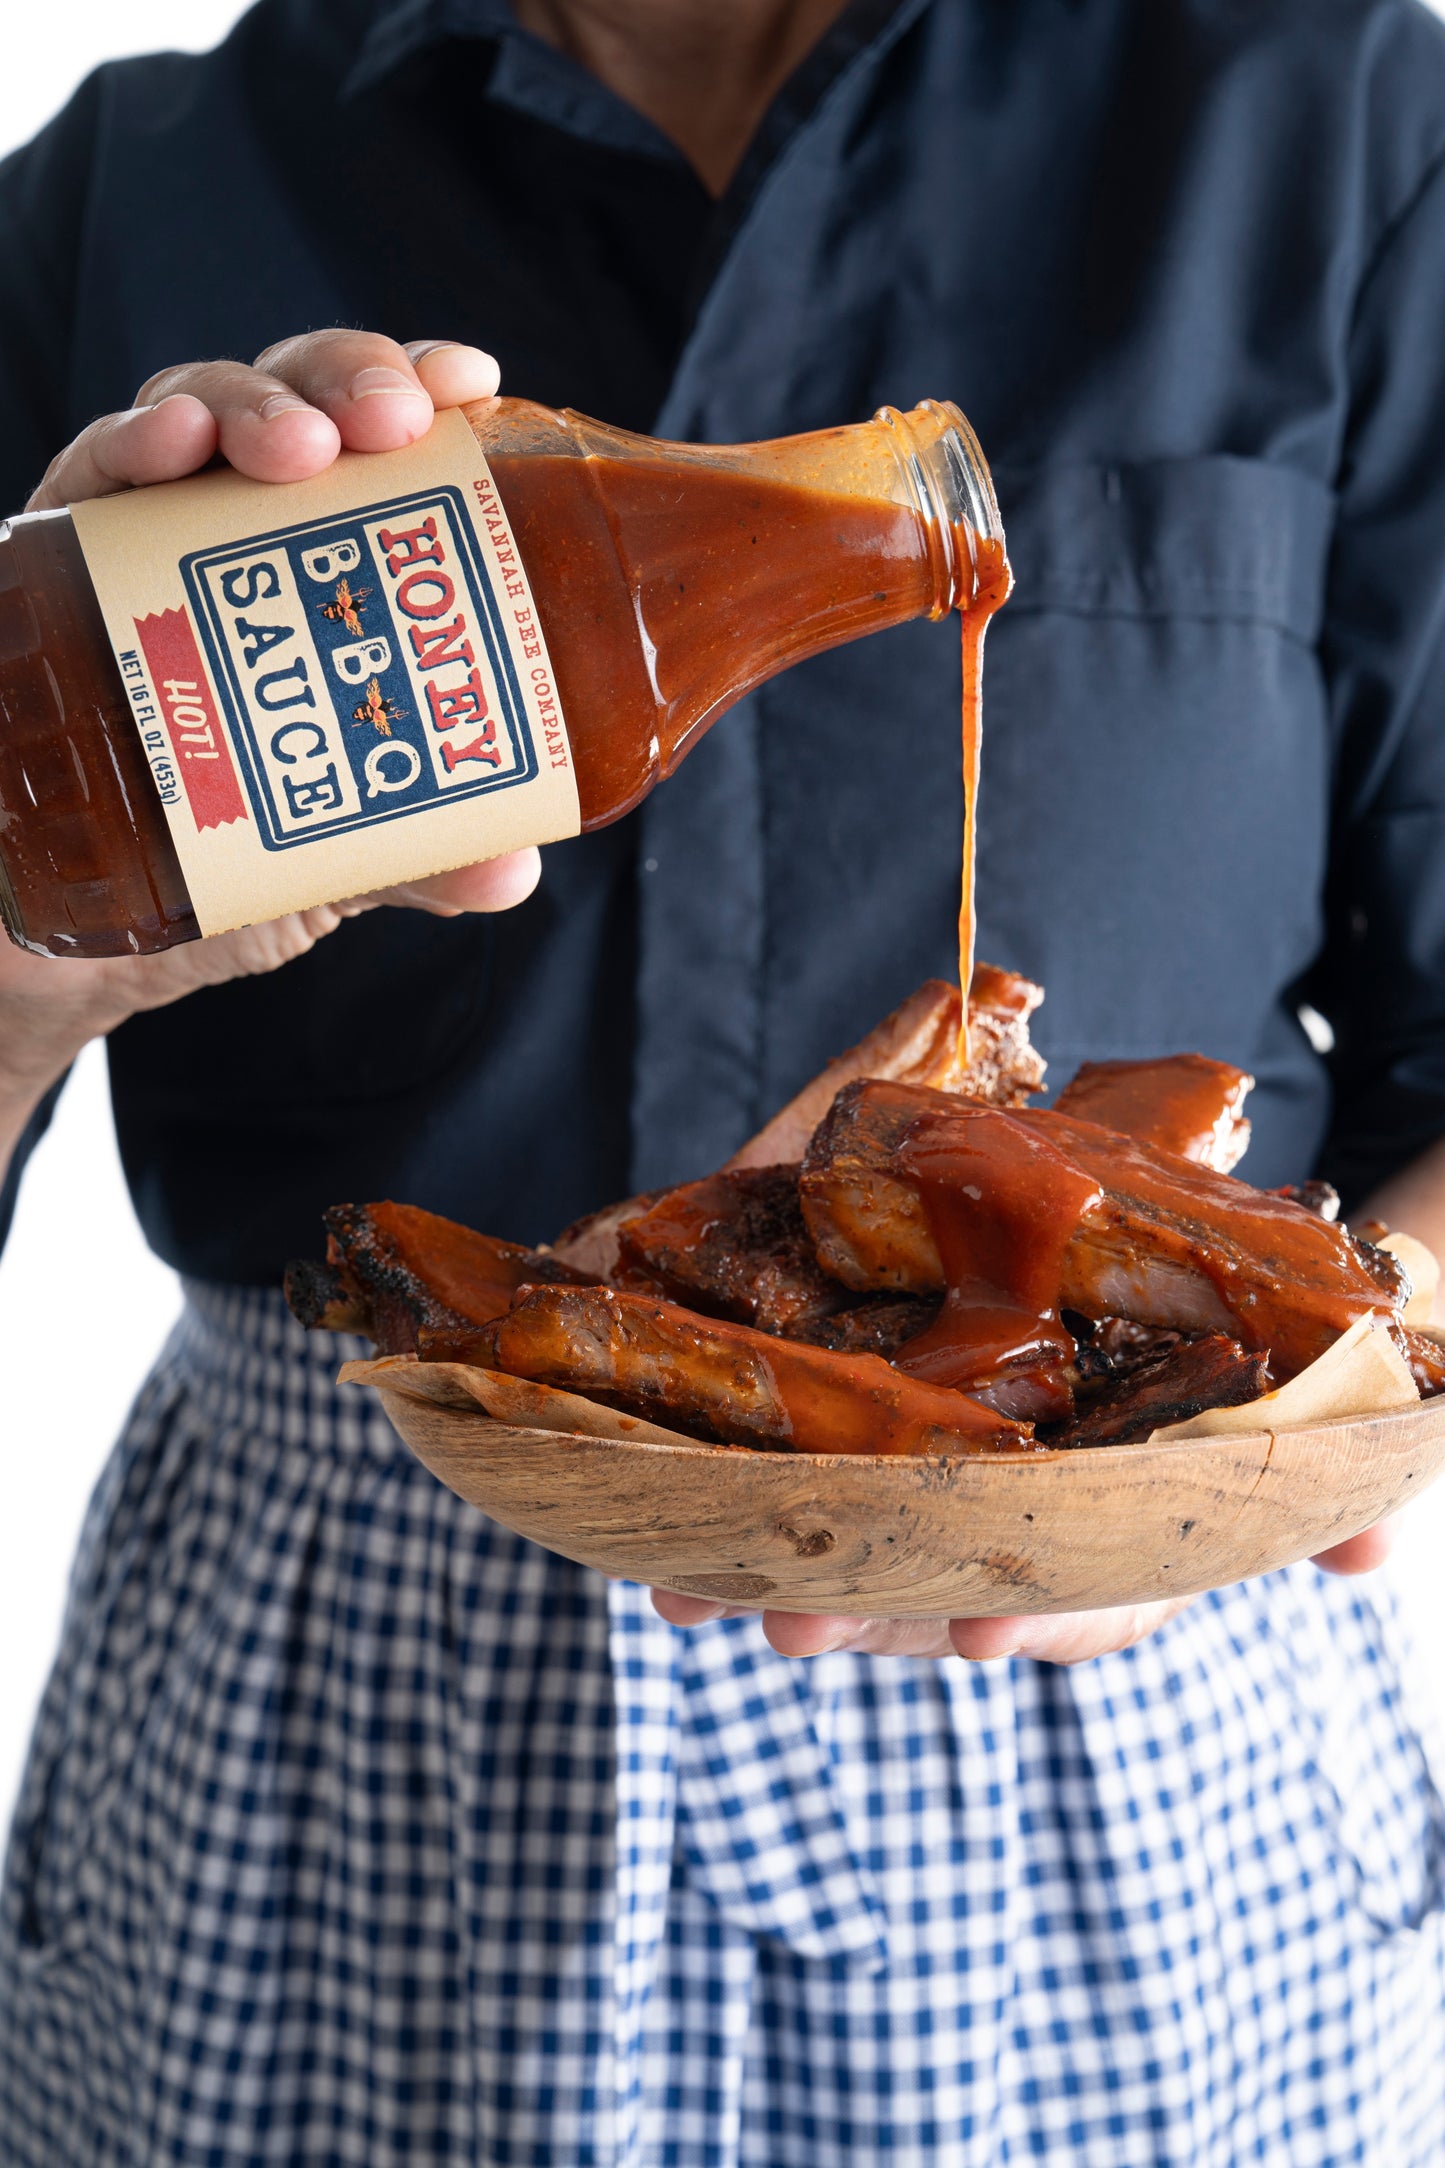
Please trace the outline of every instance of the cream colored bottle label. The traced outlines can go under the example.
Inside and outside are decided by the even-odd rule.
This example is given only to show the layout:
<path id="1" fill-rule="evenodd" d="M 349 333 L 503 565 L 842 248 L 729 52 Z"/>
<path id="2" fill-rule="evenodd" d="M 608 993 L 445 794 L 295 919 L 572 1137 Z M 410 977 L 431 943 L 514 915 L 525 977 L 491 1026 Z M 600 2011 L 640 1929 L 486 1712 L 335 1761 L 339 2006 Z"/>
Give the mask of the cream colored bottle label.
<path id="1" fill-rule="evenodd" d="M 298 485 L 262 485 L 228 472 L 76 505 L 72 514 L 202 932 L 211 934 L 579 832 L 581 818 L 571 753 L 536 605 L 486 460 L 462 415 L 447 413 L 415 447 L 382 455 L 343 454 L 326 473 Z"/>

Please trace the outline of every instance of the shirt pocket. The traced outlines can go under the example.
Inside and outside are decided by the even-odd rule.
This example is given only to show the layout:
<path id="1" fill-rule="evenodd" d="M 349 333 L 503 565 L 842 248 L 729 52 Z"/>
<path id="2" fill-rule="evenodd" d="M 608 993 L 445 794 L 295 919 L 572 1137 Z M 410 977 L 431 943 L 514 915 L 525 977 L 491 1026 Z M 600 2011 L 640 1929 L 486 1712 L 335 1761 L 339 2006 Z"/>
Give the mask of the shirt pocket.
<path id="1" fill-rule="evenodd" d="M 1017 585 L 1009 607 L 1012 618 L 1060 610 L 1087 616 L 1248 623 L 1272 628 L 1311 648 L 1321 629 L 1327 561 L 1334 525 L 1335 497 L 1327 487 L 1297 471 L 1270 461 L 1222 455 L 1116 464 L 1068 463 L 1036 468 L 999 468 L 995 474 Z"/>
<path id="2" fill-rule="evenodd" d="M 1331 491 L 1306 476 L 1265 461 L 1222 455 L 1130 464 L 1000 468 L 996 479 L 1017 586 L 989 636 L 978 872 L 985 951 L 1014 962 L 1049 988 L 1039 1036 L 1061 1082 L 1083 1055 L 1156 1053 L 1163 1045 L 1200 1046 L 1237 1060 L 1256 1056 L 1278 994 L 1317 954 L 1329 827 L 1331 751 L 1326 690 L 1318 654 L 1335 507 Z"/>

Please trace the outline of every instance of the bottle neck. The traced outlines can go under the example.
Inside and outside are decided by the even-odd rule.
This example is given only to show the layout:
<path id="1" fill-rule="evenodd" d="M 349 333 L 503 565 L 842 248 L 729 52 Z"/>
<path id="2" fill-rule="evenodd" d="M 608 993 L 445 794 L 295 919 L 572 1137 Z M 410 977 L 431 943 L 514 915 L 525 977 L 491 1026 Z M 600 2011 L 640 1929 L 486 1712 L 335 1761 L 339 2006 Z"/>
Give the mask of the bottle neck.
<path id="1" fill-rule="evenodd" d="M 986 588 L 997 584 L 1000 566 L 1006 568 L 1003 526 L 989 470 L 975 434 L 962 412 L 950 402 L 928 400 L 906 413 L 890 407 L 879 408 L 874 421 L 886 430 L 910 499 L 924 527 L 934 585 L 933 617 L 940 617 L 952 610 L 967 610 Z"/>

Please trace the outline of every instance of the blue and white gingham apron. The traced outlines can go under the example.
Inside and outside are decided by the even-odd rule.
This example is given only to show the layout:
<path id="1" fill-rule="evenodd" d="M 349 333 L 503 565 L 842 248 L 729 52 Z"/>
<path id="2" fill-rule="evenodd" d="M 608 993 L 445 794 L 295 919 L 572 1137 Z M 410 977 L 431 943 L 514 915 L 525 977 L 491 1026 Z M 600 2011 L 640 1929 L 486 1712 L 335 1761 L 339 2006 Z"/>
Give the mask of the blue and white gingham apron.
<path id="1" fill-rule="evenodd" d="M 1382 1597 L 1300 1569 L 1206 1599 L 1139 1648 L 1074 1669 L 772 1654 L 752 1619 L 675 1632 L 636 1587 L 612 1585 L 518 1540 L 454 1498 L 409 1457 L 366 1394 L 331 1383 L 354 1342 L 301 1334 L 273 1297 L 198 1289 L 96 1493 L 14 1829 L 0 1911 L 0 2160 L 6 2168 L 161 2168 L 161 2164 L 533 2164 L 533 2168 L 867 2168 L 867 2164 L 1069 2163 L 1069 2168 L 1438 2167 L 1445 2161 L 1445 1811 Z"/>

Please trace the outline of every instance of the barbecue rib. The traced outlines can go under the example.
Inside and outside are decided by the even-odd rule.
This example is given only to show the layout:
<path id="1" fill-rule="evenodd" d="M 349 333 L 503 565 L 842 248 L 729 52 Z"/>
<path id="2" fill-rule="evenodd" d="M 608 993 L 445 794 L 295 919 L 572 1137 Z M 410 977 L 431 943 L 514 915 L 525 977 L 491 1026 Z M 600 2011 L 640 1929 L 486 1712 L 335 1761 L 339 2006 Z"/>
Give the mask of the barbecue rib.
<path id="1" fill-rule="evenodd" d="M 844 1353 L 870 1353 L 889 1359 L 932 1322 L 940 1304 L 931 1297 L 859 1296 L 820 1267 L 798 1198 L 798 1166 L 734 1169 L 639 1201 L 607 1227 L 604 1239 L 612 1257 L 607 1282 L 625 1290 L 655 1294 L 706 1315 L 724 1317 L 768 1333 Z M 575 1259 L 589 1253 L 580 1238 L 567 1254 Z"/>
<path id="2" fill-rule="evenodd" d="M 618 1265 L 609 1277 L 616 1286 L 657 1294 L 701 1312 L 750 1325 L 769 1333 L 797 1336 L 800 1327 L 855 1302 L 856 1296 L 820 1268 L 799 1203 L 797 1165 L 727 1171 L 664 1193 L 646 1210 L 618 1229 Z"/>
<path id="3" fill-rule="evenodd" d="M 1044 1072 L 1027 1034 L 1041 988 L 983 964 L 971 983 L 969 1065 L 958 1069 L 959 992 L 934 980 L 801 1092 L 720 1174 L 594 1212 L 541 1251 L 492 1239 L 408 1205 L 339 1206 L 327 1214 L 328 1262 L 291 1265 L 286 1296 L 303 1324 L 368 1334 L 382 1351 L 464 1361 L 577 1393 L 716 1443 L 824 1452 L 1024 1451 L 1123 1442 L 1213 1406 L 1235 1406 L 1298 1374 L 1363 1313 L 1386 1320 L 1424 1395 L 1445 1390 L 1445 1344 L 1405 1324 L 1409 1268 L 1329 1222 L 1337 1201 L 1324 1184 L 1265 1194 L 1227 1178 L 1250 1133 L 1240 1111 L 1252 1081 L 1242 1070 L 1197 1055 L 1084 1065 L 1051 1111 L 1027 1105 Z"/>
<path id="4" fill-rule="evenodd" d="M 1067 1115 L 1039 1110 L 1002 1111 L 905 1086 L 863 1082 L 846 1088 L 807 1149 L 801 1182 L 803 1209 L 824 1267 L 856 1289 L 924 1294 L 984 1284 L 994 1301 L 1027 1309 L 1037 1290 L 1011 1286 L 997 1235 L 1002 1223 L 1014 1230 L 1019 1255 L 1036 1261 L 1054 1245 L 1058 1271 L 1051 1309 L 1067 1307 L 1089 1317 L 1118 1316 L 1193 1333 L 1222 1331 L 1269 1356 L 1281 1383 L 1313 1360 L 1367 1310 L 1397 1325 L 1409 1283 L 1387 1254 L 1370 1250 L 1301 1207 Z M 970 1255 L 974 1228 L 991 1254 Z M 952 1250 L 946 1275 L 941 1246 Z"/>
<path id="5" fill-rule="evenodd" d="M 1081 1119 L 1226 1174 L 1232 1171 L 1247 1150 L 1251 1132 L 1242 1104 L 1255 1083 L 1253 1077 L 1232 1065 L 1189 1053 L 1154 1059 L 1085 1063 L 1054 1103 L 1054 1112 Z"/>
<path id="6" fill-rule="evenodd" d="M 1042 1085 L 1045 1063 L 1029 1043 L 1028 1019 L 1044 998 L 1042 988 L 1015 973 L 978 962 L 971 983 L 969 1006 L 970 1055 L 966 1071 L 960 1072 L 957 1059 L 961 1004 L 958 987 L 931 979 L 853 1048 L 833 1061 L 728 1162 L 726 1171 L 799 1161 L 814 1129 L 844 1085 L 862 1078 L 877 1078 L 966 1093 L 993 1105 L 1020 1106 Z"/>
<path id="7" fill-rule="evenodd" d="M 287 1267 L 284 1292 L 293 1312 L 306 1327 L 356 1331 L 370 1338 L 384 1355 L 414 1350 L 420 1325 L 482 1325 L 505 1310 L 519 1286 L 548 1280 L 587 1285 L 587 1276 L 543 1254 L 484 1235 L 416 1207 L 382 1202 L 331 1207 L 323 1216 L 328 1233 L 327 1263 L 297 1260 Z"/>
<path id="8" fill-rule="evenodd" d="M 1031 1432 L 960 1394 L 907 1378 L 873 1355 L 845 1355 L 773 1338 L 734 1324 L 706 1320 L 674 1305 L 600 1288 L 538 1287 L 521 1292 L 511 1309 L 479 1332 L 423 1332 L 422 1357 L 465 1361 L 602 1399 L 609 1405 L 726 1443 L 821 1453 L 911 1454 L 1034 1450 Z"/>

